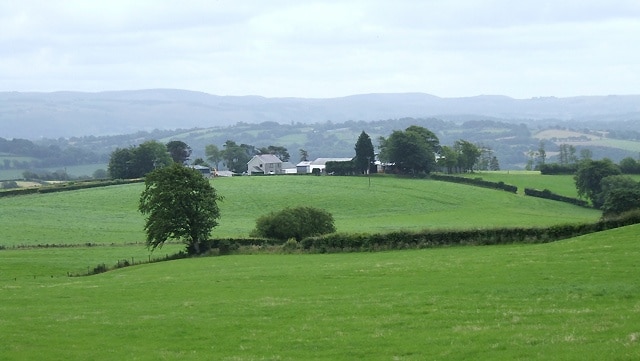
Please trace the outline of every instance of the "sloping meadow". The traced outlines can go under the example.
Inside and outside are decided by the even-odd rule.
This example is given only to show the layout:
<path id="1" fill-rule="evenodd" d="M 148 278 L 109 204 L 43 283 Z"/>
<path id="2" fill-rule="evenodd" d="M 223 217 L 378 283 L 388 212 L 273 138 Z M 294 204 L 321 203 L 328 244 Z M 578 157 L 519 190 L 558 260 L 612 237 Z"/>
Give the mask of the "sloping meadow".
<path id="1" fill-rule="evenodd" d="M 224 199 L 220 204 L 221 212 L 220 226 L 213 230 L 212 238 L 248 237 L 258 217 L 275 210 L 302 205 L 324 209 L 333 214 L 338 232 L 370 233 L 405 230 L 414 231 L 425 229 L 469 229 L 507 227 L 542 227 L 559 224 L 593 222 L 600 216 L 599 212 L 562 203 L 482 188 L 423 179 L 400 179 L 392 177 L 358 177 L 272 176 L 217 178 L 211 182 Z M 143 188 L 143 184 L 129 184 L 48 194 L 35 194 L 0 199 L 2 214 L 0 225 L 3 231 L 0 247 L 44 245 L 125 244 L 143 244 L 145 239 L 143 231 L 144 219 L 137 210 L 138 199 Z"/>
<path id="2" fill-rule="evenodd" d="M 631 360 L 640 358 L 640 248 L 637 237 L 640 227 L 636 225 L 548 244 L 463 247 L 369 253 L 275 255 L 271 254 L 187 259 L 130 267 L 86 278 L 46 277 L 0 280 L 0 309 L 1 359 L 96 360 L 355 360 L 492 359 L 563 360 L 608 359 Z M 25 250 L 4 250 L 0 257 L 6 258 Z M 43 263 L 48 256 L 32 254 Z"/>

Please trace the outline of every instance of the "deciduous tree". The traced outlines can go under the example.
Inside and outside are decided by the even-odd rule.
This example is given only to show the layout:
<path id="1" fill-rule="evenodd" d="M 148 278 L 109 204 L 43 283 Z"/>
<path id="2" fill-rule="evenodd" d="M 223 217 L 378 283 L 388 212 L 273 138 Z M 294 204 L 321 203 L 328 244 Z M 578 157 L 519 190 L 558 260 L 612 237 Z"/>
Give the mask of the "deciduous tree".
<path id="1" fill-rule="evenodd" d="M 177 140 L 167 142 L 166 147 L 170 155 L 174 162 L 181 164 L 185 164 L 189 158 L 192 152 L 191 147 L 184 142 Z"/>
<path id="2" fill-rule="evenodd" d="M 595 208 L 601 208 L 603 204 L 602 193 L 602 188 L 601 181 L 606 177 L 614 175 L 618 175 L 621 173 L 619 167 L 610 160 L 607 159 L 597 161 L 589 160 L 583 160 L 580 164 L 574 178 L 577 191 L 579 196 L 590 200 Z"/>
<path id="3" fill-rule="evenodd" d="M 188 254 L 198 254 L 205 251 L 208 238 L 213 228 L 217 226 L 220 214 L 217 202 L 222 199 L 208 181 L 197 171 L 174 162 L 172 165 L 158 169 L 148 174 L 145 179 L 145 188 L 141 195 L 139 203 L 139 211 L 146 216 L 144 229 L 147 235 L 146 244 L 152 250 L 162 246 L 168 239 L 176 239 L 185 243 Z"/>

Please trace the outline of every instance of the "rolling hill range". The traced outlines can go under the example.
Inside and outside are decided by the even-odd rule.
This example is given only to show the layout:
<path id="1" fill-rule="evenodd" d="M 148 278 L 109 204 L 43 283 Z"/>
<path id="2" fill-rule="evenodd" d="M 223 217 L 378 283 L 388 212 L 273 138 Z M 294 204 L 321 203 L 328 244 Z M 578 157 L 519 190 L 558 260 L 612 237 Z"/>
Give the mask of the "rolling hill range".
<path id="1" fill-rule="evenodd" d="M 239 123 L 275 122 L 284 124 L 301 123 L 360 121 L 371 121 L 409 117 L 436 117 L 447 120 L 463 120 L 483 118 L 507 119 L 518 122 L 528 122 L 548 119 L 571 120 L 627 121 L 640 119 L 640 95 L 518 99 L 501 96 L 481 96 L 462 98 L 444 98 L 422 93 L 384 94 L 364 94 L 338 98 L 318 99 L 292 98 L 266 98 L 258 96 L 218 96 L 194 91 L 157 89 L 158 90 L 117 91 L 93 93 L 72 92 L 35 93 L 0 92 L 0 122 L 3 126 L 0 137 L 32 139 L 96 135 L 126 134 L 157 129 L 169 129 L 226 126 Z"/>

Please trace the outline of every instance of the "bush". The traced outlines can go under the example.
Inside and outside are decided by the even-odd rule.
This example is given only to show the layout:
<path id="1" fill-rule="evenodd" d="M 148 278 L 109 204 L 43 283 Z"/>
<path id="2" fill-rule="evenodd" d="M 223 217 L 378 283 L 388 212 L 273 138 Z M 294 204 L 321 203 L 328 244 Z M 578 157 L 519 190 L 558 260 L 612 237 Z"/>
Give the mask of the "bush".
<path id="1" fill-rule="evenodd" d="M 298 241 L 304 238 L 326 234 L 335 232 L 334 220 L 332 215 L 324 210 L 303 206 L 294 208 L 286 208 L 277 212 L 272 212 L 257 219 L 256 223 L 256 227 L 252 234 L 256 236 L 276 239 L 285 241 L 292 238 Z"/>

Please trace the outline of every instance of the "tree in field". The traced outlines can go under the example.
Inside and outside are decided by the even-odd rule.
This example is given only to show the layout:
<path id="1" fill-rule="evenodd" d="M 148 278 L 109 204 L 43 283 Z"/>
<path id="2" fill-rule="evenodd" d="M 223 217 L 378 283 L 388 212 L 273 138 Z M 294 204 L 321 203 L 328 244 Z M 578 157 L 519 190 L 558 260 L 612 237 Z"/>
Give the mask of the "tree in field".
<path id="1" fill-rule="evenodd" d="M 614 175 L 603 178 L 601 182 L 602 194 L 601 192 L 603 216 L 614 216 L 622 213 L 640 208 L 640 182 L 637 182 L 628 176 L 618 175 Z"/>
<path id="2" fill-rule="evenodd" d="M 157 168 L 165 166 L 172 162 L 165 145 L 156 141 L 147 141 L 135 147 L 123 148 L 118 148 L 111 153 L 108 169 L 109 177 L 116 179 L 125 179 L 140 178 Z"/>
<path id="3" fill-rule="evenodd" d="M 448 146 L 441 146 L 440 158 L 438 160 L 438 165 L 446 170 L 449 174 L 457 172 L 458 158 L 458 154 L 454 150 L 454 149 Z"/>
<path id="4" fill-rule="evenodd" d="M 587 160 L 582 160 L 574 177 L 574 178 L 577 191 L 579 196 L 591 200 L 594 207 L 600 209 L 603 205 L 601 181 L 606 177 L 620 174 L 620 168 L 609 159 L 604 159 L 599 161 Z"/>
<path id="5" fill-rule="evenodd" d="M 475 165 L 481 154 L 480 150 L 477 146 L 470 142 L 461 139 L 454 143 L 454 149 L 458 155 L 458 165 L 462 172 L 473 172 L 473 166 Z"/>
<path id="6" fill-rule="evenodd" d="M 223 159 L 223 154 L 216 145 L 212 144 L 205 146 L 205 154 L 207 158 L 208 161 L 215 165 L 215 170 L 219 169 L 219 164 Z"/>
<path id="7" fill-rule="evenodd" d="M 110 158 L 107 171 L 110 177 L 114 179 L 129 179 L 138 177 L 134 174 L 133 165 L 134 152 L 133 148 L 118 148 L 112 152 Z"/>
<path id="8" fill-rule="evenodd" d="M 169 153 L 174 162 L 181 164 L 185 164 L 189 158 L 193 150 L 185 143 L 181 141 L 175 140 L 167 143 L 166 146 Z"/>
<path id="9" fill-rule="evenodd" d="M 217 219 L 220 215 L 217 201 L 222 199 L 208 181 L 197 171 L 174 162 L 169 166 L 158 169 L 148 174 L 145 179 L 145 188 L 141 195 L 139 203 L 139 210 L 146 218 L 144 229 L 147 235 L 146 244 L 152 250 L 162 246 L 170 238 L 182 241 L 186 246 L 187 254 L 199 254 L 205 252 L 208 238 L 213 228 L 218 225 Z"/>
<path id="10" fill-rule="evenodd" d="M 303 207 L 287 208 L 277 212 L 272 212 L 257 219 L 255 229 L 251 235 L 282 240 L 287 240 L 293 238 L 299 241 L 307 237 L 321 235 L 335 232 L 334 220 L 332 215 L 328 212 L 324 210 L 311 207 Z"/>
<path id="11" fill-rule="evenodd" d="M 227 140 L 223 146 L 222 157 L 224 163 L 227 168 L 233 172 L 237 173 L 241 173 L 247 170 L 247 164 L 253 155 L 254 154 L 248 155 L 251 150 L 248 145 L 243 144 L 238 146 L 237 143 L 231 140 Z"/>
<path id="12" fill-rule="evenodd" d="M 172 163 L 172 161 L 168 153 L 165 145 L 154 140 L 145 142 L 134 148 L 132 164 L 132 171 L 134 176 L 133 178 L 143 177 L 148 173 L 155 169 L 163 167 Z"/>
<path id="13" fill-rule="evenodd" d="M 404 131 L 395 131 L 387 138 L 380 138 L 381 159 L 391 163 L 395 163 L 395 167 L 401 172 L 407 174 L 415 174 L 423 172 L 428 173 L 436 169 L 435 153 L 440 150 L 438 138 L 432 132 L 425 128 L 417 126 L 410 126 Z"/>
<path id="14" fill-rule="evenodd" d="M 352 160 L 354 161 L 356 170 L 361 173 L 368 174 L 370 170 L 372 162 L 374 162 L 375 158 L 374 149 L 371 139 L 366 132 L 362 131 L 355 145 L 355 158 Z"/>

